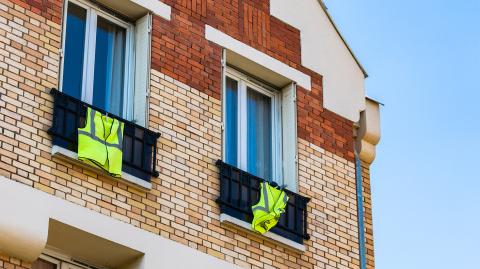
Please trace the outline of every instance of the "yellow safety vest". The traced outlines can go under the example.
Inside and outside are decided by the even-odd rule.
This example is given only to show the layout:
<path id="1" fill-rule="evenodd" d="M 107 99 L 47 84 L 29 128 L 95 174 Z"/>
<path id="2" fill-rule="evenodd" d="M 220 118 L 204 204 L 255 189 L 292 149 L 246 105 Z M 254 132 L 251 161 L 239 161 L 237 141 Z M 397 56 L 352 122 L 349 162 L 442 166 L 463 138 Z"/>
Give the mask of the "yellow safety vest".
<path id="1" fill-rule="evenodd" d="M 252 229 L 262 234 L 263 234 L 272 228 L 277 224 L 281 214 L 285 212 L 285 209 L 288 201 L 288 197 L 284 191 L 276 188 L 272 186 L 267 182 L 262 182 L 260 185 L 260 199 L 258 203 L 252 207 L 254 217 L 252 223 Z"/>
<path id="2" fill-rule="evenodd" d="M 122 165 L 122 157 L 123 135 L 124 123 L 120 122 L 116 119 L 107 116 L 103 116 L 100 112 L 96 111 L 89 107 L 88 106 L 85 128 L 78 128 L 78 158 L 85 162 L 98 167 L 104 170 L 114 177 L 121 177 Z"/>

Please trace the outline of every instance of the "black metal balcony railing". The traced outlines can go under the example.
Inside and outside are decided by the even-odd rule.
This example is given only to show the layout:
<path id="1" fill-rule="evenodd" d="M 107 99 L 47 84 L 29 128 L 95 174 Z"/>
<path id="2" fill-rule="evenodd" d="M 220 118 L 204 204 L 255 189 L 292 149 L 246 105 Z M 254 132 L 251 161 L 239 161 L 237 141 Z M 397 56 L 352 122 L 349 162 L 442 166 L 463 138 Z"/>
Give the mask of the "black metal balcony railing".
<path id="1" fill-rule="evenodd" d="M 244 221 L 251 223 L 253 216 L 251 206 L 255 204 L 259 201 L 260 183 L 264 180 L 223 162 L 219 160 L 216 163 L 220 170 L 220 197 L 216 200 L 220 206 L 221 212 Z M 309 240 L 309 236 L 307 233 L 307 204 L 310 199 L 285 189 L 289 198 L 285 212 L 280 218 L 278 224 L 270 231 L 294 241 L 303 245 L 303 239 Z"/>
<path id="2" fill-rule="evenodd" d="M 114 115 L 110 114 L 108 115 L 124 123 L 123 152 L 123 156 L 122 171 L 146 181 L 150 182 L 151 177 L 158 177 L 158 173 L 155 166 L 156 162 L 157 142 L 160 134 L 147 129 L 143 127 Z M 52 126 L 47 132 L 53 136 L 53 144 L 72 151 L 77 152 L 78 144 L 78 128 L 84 126 L 87 108 L 88 106 L 100 112 L 105 114 L 105 111 L 74 98 L 53 88 L 50 92 L 54 97 L 54 103 L 53 122 Z"/>

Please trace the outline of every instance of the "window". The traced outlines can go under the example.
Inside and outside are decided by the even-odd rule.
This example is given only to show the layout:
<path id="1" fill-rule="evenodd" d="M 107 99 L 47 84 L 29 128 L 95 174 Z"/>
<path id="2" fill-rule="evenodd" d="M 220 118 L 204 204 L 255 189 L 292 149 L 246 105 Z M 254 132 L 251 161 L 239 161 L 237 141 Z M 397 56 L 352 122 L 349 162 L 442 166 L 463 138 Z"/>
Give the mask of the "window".
<path id="1" fill-rule="evenodd" d="M 33 262 L 32 265 L 31 269 L 57 269 L 59 264 L 59 262 L 49 261 L 40 258 Z M 52 260 L 51 258 L 50 260 Z"/>
<path id="2" fill-rule="evenodd" d="M 31 268 L 34 269 L 96 269 L 90 265 L 81 264 L 73 260 L 67 256 L 58 254 L 59 253 L 53 253 L 52 251 L 48 251 L 49 255 L 45 254 L 41 254 L 37 260 L 33 262 Z"/>
<path id="3" fill-rule="evenodd" d="M 132 37 L 133 25 L 116 18 L 85 2 L 69 1 L 67 7 L 67 16 L 65 34 L 65 43 L 63 71 L 63 76 L 61 88 L 65 93 L 94 105 L 102 109 L 122 117 L 128 117 L 132 113 L 127 109 L 132 106 L 126 103 L 131 90 L 129 83 L 133 54 L 132 45 Z"/>
<path id="4" fill-rule="evenodd" d="M 229 69 L 226 75 L 224 97 L 225 128 L 224 135 L 225 140 L 224 149 L 224 158 L 226 163 L 233 165 L 263 179 L 272 180 L 280 184 L 284 184 L 282 176 L 282 150 L 281 112 L 280 108 L 281 98 L 280 91 L 260 83 L 235 70 Z"/>
<path id="5" fill-rule="evenodd" d="M 133 23 L 128 22 L 132 19 L 122 19 L 125 16 L 103 11 L 109 9 L 85 0 L 68 0 L 65 15 L 63 46 L 62 71 L 60 90 L 71 96 L 93 105 L 99 108 L 128 120 L 132 120 L 141 125 L 145 125 L 146 109 L 146 98 L 149 76 L 150 50 L 150 31 L 151 19 L 149 14 Z"/>

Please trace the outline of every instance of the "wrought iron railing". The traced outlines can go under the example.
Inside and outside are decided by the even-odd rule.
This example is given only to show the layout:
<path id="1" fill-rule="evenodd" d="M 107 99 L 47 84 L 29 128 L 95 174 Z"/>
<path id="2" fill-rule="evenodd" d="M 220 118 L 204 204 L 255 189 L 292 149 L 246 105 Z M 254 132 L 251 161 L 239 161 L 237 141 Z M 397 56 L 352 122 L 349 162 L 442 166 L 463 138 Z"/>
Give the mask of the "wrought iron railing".
<path id="1" fill-rule="evenodd" d="M 160 134 L 147 129 L 141 126 L 111 114 L 108 115 L 124 123 L 123 146 L 123 156 L 122 171 L 146 181 L 150 182 L 152 176 L 159 177 L 156 167 L 157 140 L 160 136 Z M 88 104 L 61 92 L 53 88 L 50 92 L 54 97 L 53 123 L 48 132 L 53 138 L 53 144 L 72 151 L 77 152 L 78 144 L 78 127 L 84 127 L 87 107 L 90 107 L 102 113 L 107 114 L 103 110 Z"/>
<path id="2" fill-rule="evenodd" d="M 260 185 L 264 180 L 226 163 L 219 160 L 216 163 L 220 170 L 220 197 L 216 200 L 220 206 L 221 212 L 244 221 L 251 223 L 253 216 L 251 206 L 255 204 L 259 201 Z M 307 217 L 307 204 L 311 198 L 304 197 L 287 189 L 286 192 L 289 198 L 285 212 L 280 218 L 278 224 L 270 231 L 294 241 L 303 245 L 303 239 L 309 240 L 309 236 L 307 233 L 308 226 Z"/>

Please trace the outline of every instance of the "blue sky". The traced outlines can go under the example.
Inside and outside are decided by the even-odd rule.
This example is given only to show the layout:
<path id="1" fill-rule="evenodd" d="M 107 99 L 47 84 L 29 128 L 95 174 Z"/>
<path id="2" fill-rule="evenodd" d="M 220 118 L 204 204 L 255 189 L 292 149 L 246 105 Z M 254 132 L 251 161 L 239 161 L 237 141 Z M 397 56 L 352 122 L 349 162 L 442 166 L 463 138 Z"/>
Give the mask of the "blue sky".
<path id="1" fill-rule="evenodd" d="M 326 4 L 340 30 L 370 75 L 366 82 L 367 94 L 386 104 L 382 111 L 382 139 L 377 149 L 377 158 L 372 168 L 372 182 L 376 269 L 448 268 L 463 269 L 479 268 L 480 246 L 480 26 L 480 0 L 447 1 L 443 0 L 409 0 L 401 1 L 367 0 L 362 1 L 326 0 Z"/>

